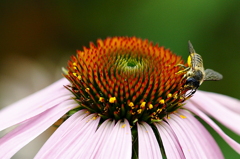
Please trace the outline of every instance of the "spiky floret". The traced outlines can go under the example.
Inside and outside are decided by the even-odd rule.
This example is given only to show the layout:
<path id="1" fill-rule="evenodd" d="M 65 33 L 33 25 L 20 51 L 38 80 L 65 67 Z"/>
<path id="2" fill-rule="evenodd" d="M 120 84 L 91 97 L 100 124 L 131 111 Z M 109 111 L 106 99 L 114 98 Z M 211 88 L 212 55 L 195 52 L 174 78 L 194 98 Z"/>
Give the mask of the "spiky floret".
<path id="1" fill-rule="evenodd" d="M 182 76 L 175 74 L 180 69 L 175 65 L 184 63 L 181 57 L 174 54 L 169 50 L 154 44 L 151 42 L 134 37 L 114 37 L 96 41 L 97 45 L 91 43 L 89 48 L 84 47 L 82 51 L 77 51 L 77 56 L 72 56 L 70 61 L 68 63 L 68 72 L 65 76 L 71 83 L 71 85 L 66 87 L 75 95 L 75 100 L 80 103 L 78 109 L 87 109 L 93 113 L 97 113 L 104 119 L 112 118 L 117 120 L 126 118 L 133 126 L 136 121 L 144 121 L 149 123 L 161 120 L 168 114 L 173 112 L 182 106 L 185 99 L 183 97 L 186 91 L 181 89 L 184 83 L 181 80 Z"/>

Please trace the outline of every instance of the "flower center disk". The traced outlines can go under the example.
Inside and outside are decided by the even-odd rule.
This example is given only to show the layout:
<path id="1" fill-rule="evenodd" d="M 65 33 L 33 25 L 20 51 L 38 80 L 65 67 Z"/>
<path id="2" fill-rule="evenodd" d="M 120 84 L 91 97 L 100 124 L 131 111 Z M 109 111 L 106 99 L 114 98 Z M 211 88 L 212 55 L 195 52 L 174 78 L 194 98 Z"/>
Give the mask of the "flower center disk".
<path id="1" fill-rule="evenodd" d="M 182 76 L 174 74 L 179 71 L 178 70 L 177 64 L 183 64 L 181 57 L 174 54 L 169 50 L 167 50 L 146 40 L 139 39 L 135 37 L 115 37 L 102 40 L 98 40 L 96 46 L 91 42 L 89 48 L 84 47 L 83 51 L 77 51 L 77 56 L 72 56 L 67 68 L 69 73 L 64 76 L 72 83 L 68 88 L 75 95 L 75 99 L 80 105 L 78 109 L 88 109 L 90 112 L 99 114 L 104 119 L 112 118 L 118 120 L 127 118 L 132 126 L 138 121 L 144 121 L 150 123 L 161 120 L 168 114 L 173 112 L 182 106 L 184 100 L 182 97 L 185 92 L 180 90 L 183 85 L 181 81 Z"/>

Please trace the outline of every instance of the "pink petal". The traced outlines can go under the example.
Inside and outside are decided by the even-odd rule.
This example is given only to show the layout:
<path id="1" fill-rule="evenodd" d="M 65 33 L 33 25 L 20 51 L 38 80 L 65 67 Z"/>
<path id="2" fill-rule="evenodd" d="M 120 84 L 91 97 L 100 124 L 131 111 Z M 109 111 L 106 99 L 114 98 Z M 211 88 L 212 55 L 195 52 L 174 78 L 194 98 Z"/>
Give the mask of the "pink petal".
<path id="1" fill-rule="evenodd" d="M 96 158 L 101 154 L 100 150 L 103 146 L 105 142 L 108 138 L 112 132 L 113 128 L 114 130 L 115 122 L 110 120 L 105 120 L 97 130 L 93 137 L 89 138 L 89 139 L 80 151 L 76 153 L 76 156 L 78 156 L 78 158 L 82 158 L 87 159 L 92 158 Z"/>
<path id="2" fill-rule="evenodd" d="M 198 93 L 202 94 L 206 94 L 208 97 L 213 99 L 220 104 L 223 105 L 229 109 L 239 114 L 240 114 L 240 100 L 224 95 L 210 92 L 201 91 L 199 92 L 198 90 Z"/>
<path id="3" fill-rule="evenodd" d="M 129 124 L 127 120 L 125 118 L 124 122 L 120 121 L 117 122 L 110 135 L 106 140 L 104 143 L 104 144 L 100 150 L 99 148 L 99 154 L 98 158 L 101 159 L 131 159 L 132 153 L 132 142 L 131 129 Z"/>
<path id="4" fill-rule="evenodd" d="M 91 114 L 85 118 L 84 119 L 82 122 L 82 123 L 85 122 L 85 125 L 81 124 L 77 125 L 83 128 L 77 132 L 78 135 L 75 138 L 71 136 L 68 137 L 71 137 L 73 139 L 71 143 L 67 145 L 64 146 L 65 148 L 60 149 L 60 152 L 58 156 L 55 157 L 58 158 L 78 158 L 78 156 L 76 156 L 77 152 L 81 151 L 85 145 L 88 140 L 93 136 L 97 129 L 100 119 L 101 118 L 96 116 L 98 115 L 94 114 Z M 64 143 L 66 143 L 65 141 Z"/>
<path id="5" fill-rule="evenodd" d="M 155 124 L 155 125 L 157 128 L 161 138 L 164 149 L 166 154 L 166 158 L 171 159 L 184 159 L 185 157 L 182 150 L 181 146 L 177 138 L 177 137 L 170 126 L 168 124 L 163 121 L 162 122 L 156 123 Z"/>
<path id="6" fill-rule="evenodd" d="M 76 102 L 72 100 L 65 102 L 42 113 L 30 119 L 29 119 L 21 125 L 0 139 L 0 158 L 9 158 L 12 156 L 20 149 L 40 134 L 48 128 L 53 124 L 67 112 L 72 109 L 76 107 Z"/>
<path id="7" fill-rule="evenodd" d="M 6 128 L 14 125 L 31 118 L 35 116 L 60 103 L 69 99 L 71 99 L 72 95 L 70 91 L 63 87 L 63 85 L 66 85 L 70 83 L 65 79 L 65 78 L 58 81 L 42 90 L 35 93 L 15 103 L 1 110 L 0 111 L 0 131 Z"/>
<path id="8" fill-rule="evenodd" d="M 205 112 L 216 119 L 221 123 L 236 133 L 240 135 L 240 126 L 235 126 L 240 124 L 240 114 L 237 113 L 229 108 L 222 105 L 218 102 L 217 101 L 219 100 L 214 100 L 212 99 L 207 95 L 201 92 L 193 96 L 197 97 L 190 100 L 190 102 L 193 103 L 194 107 L 198 107 L 201 110 Z M 190 104 L 190 103 L 186 104 L 186 105 Z M 222 96 L 218 97 L 221 98 L 221 97 Z M 228 102 L 230 102 L 231 100 Z M 240 105 L 239 106 L 240 108 Z"/>
<path id="9" fill-rule="evenodd" d="M 194 118 L 191 114 L 184 110 L 179 110 L 179 113 L 174 114 L 170 115 L 170 119 L 167 120 L 167 121 L 177 136 L 183 151 L 186 158 L 193 158 L 195 159 L 200 158 L 198 159 L 206 158 L 211 159 L 211 158 L 215 159 L 216 158 L 220 159 L 223 158 L 223 157 L 220 150 L 218 146 L 206 129 L 202 126 L 200 122 Z M 185 115 L 181 117 L 180 116 L 180 115 Z"/>
<path id="10" fill-rule="evenodd" d="M 61 125 L 52 135 L 45 143 L 38 153 L 35 157 L 36 158 L 43 158 L 44 155 L 50 155 L 51 151 L 53 151 L 52 149 L 63 144 L 60 142 L 63 142 L 67 139 L 65 139 L 69 133 L 77 133 L 74 129 L 80 121 L 88 115 L 88 114 L 86 110 L 82 110 L 77 112 L 70 117 L 63 123 Z"/>
<path id="11" fill-rule="evenodd" d="M 223 156 L 220 149 L 218 145 L 214 139 L 205 127 L 191 114 L 188 111 L 184 110 L 179 110 L 178 113 L 176 113 L 177 118 L 180 120 L 182 119 L 182 115 L 186 117 L 186 121 L 189 127 L 194 134 L 194 135 L 196 138 L 196 142 L 198 142 L 198 146 L 202 149 L 202 153 L 203 153 L 201 156 L 205 155 L 207 159 L 208 158 L 219 158 L 217 159 L 223 158 Z"/>
<path id="12" fill-rule="evenodd" d="M 138 134 L 138 144 L 139 148 L 138 153 L 139 153 L 138 158 L 141 159 L 161 159 L 162 157 L 162 155 L 160 151 L 160 148 L 155 135 L 151 127 L 147 123 L 143 122 L 140 125 L 138 122 L 137 126 Z"/>
<path id="13" fill-rule="evenodd" d="M 214 123 L 210 118 L 197 108 L 196 108 L 194 104 L 193 106 L 191 103 L 187 104 L 186 103 L 185 108 L 186 108 L 191 111 L 197 115 L 201 118 L 207 123 L 222 137 L 233 149 L 239 153 L 240 153 L 240 144 L 239 144 L 235 141 L 232 139 L 222 131 L 220 127 L 216 126 L 218 125 Z"/>
<path id="14" fill-rule="evenodd" d="M 94 114 L 88 115 L 87 111 L 85 109 L 74 114 L 61 125 L 54 133 L 44 145 L 38 153 L 35 158 L 60 158 L 58 157 L 65 158 L 62 156 L 68 156 L 67 158 L 73 155 L 71 151 L 75 149 L 75 148 L 80 149 L 81 149 L 81 145 L 80 147 L 77 146 L 78 142 L 83 143 L 81 140 L 86 140 L 86 137 L 88 137 L 92 135 L 95 131 L 97 127 L 99 121 L 99 117 L 95 119 L 96 114 Z"/>
<path id="15" fill-rule="evenodd" d="M 173 119 L 169 119 L 168 122 L 171 127 L 176 135 L 178 139 L 183 151 L 185 156 L 186 156 L 187 159 L 190 158 L 188 159 L 195 158 L 193 159 L 197 158 L 196 159 L 198 158 L 198 154 L 196 148 L 195 149 L 194 144 L 191 140 L 191 137 L 185 129 L 183 127 L 187 124 L 182 125 L 178 123 L 174 120 Z M 174 115 L 170 115 L 171 118 Z"/>

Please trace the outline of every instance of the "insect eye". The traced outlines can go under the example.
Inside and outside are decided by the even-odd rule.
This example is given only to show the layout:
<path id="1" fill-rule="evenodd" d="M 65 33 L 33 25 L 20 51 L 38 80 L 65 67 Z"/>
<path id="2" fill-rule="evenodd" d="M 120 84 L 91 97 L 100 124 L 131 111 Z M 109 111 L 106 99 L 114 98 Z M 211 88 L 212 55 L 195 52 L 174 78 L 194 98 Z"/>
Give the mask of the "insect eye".
<path id="1" fill-rule="evenodd" d="M 190 77 L 192 78 L 188 78 L 186 81 L 186 85 L 190 86 L 191 87 L 198 88 L 200 83 L 199 82 L 199 81 L 194 78 Z"/>

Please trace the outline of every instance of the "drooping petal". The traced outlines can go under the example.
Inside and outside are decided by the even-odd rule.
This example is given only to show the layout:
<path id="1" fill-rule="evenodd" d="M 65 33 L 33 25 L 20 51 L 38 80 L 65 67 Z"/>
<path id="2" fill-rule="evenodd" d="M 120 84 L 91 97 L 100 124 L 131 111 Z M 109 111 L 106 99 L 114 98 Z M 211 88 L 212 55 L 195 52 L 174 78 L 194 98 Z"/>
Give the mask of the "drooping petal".
<path id="1" fill-rule="evenodd" d="M 96 114 L 90 114 L 90 115 L 86 117 L 85 125 L 77 125 L 82 127 L 82 129 L 78 131 L 78 134 L 72 142 L 68 145 L 65 146 L 67 147 L 62 149 L 59 151 L 63 153 L 61 153 L 55 158 L 61 158 L 59 157 L 66 158 L 78 158 L 78 156 L 76 156 L 77 152 L 79 152 L 84 147 L 86 142 L 93 136 L 97 129 L 99 123 L 100 117 L 97 117 Z"/>
<path id="2" fill-rule="evenodd" d="M 181 146 L 177 138 L 177 137 L 170 126 L 166 123 L 164 122 L 160 122 L 162 123 L 156 123 L 155 125 L 157 128 L 159 132 L 163 145 L 166 155 L 167 158 L 170 159 L 184 159 L 185 157 L 182 150 Z"/>
<path id="3" fill-rule="evenodd" d="M 74 151 L 81 149 L 82 146 L 84 146 L 84 141 L 86 141 L 95 131 L 98 125 L 99 119 L 101 118 L 97 117 L 96 119 L 96 114 L 92 114 L 88 115 L 88 112 L 86 115 L 86 110 L 84 111 L 80 111 L 76 113 L 73 115 L 62 124 L 44 145 L 35 158 L 70 158 L 68 157 L 73 158 L 70 156 L 74 156 Z"/>
<path id="4" fill-rule="evenodd" d="M 170 119 L 168 120 L 167 121 L 175 133 L 178 138 L 179 142 L 186 157 L 188 159 L 194 158 L 195 159 L 199 158 L 200 159 L 204 158 L 213 159 L 217 158 L 219 159 L 223 158 L 223 157 L 220 150 L 218 146 L 212 137 L 199 121 L 194 118 L 190 113 L 185 110 L 179 110 L 179 113 L 177 113 L 170 115 Z"/>
<path id="5" fill-rule="evenodd" d="M 125 118 L 124 122 L 120 121 L 118 121 L 116 125 L 114 127 L 110 135 L 104 143 L 104 144 L 100 150 L 99 148 L 99 157 L 96 158 L 102 159 L 106 159 L 108 158 L 113 159 L 111 158 L 118 159 L 131 159 L 132 153 L 132 139 L 130 126 L 128 121 Z"/>
<path id="6" fill-rule="evenodd" d="M 219 103 L 218 100 L 214 100 L 212 99 L 207 95 L 201 92 L 194 95 L 194 96 L 190 101 L 193 103 L 194 107 L 198 107 L 199 109 L 213 117 L 221 123 L 236 133 L 240 135 L 240 126 L 235 126 L 240 124 L 240 114 Z M 190 103 L 189 101 L 187 105 Z M 240 108 L 240 103 L 239 106 Z"/>
<path id="7" fill-rule="evenodd" d="M 99 151 L 104 144 L 106 140 L 107 140 L 111 133 L 115 125 L 115 121 L 107 120 L 106 119 L 97 130 L 97 132 L 92 136 L 94 137 L 89 138 L 89 139 L 80 151 L 76 153 L 76 156 L 78 156 L 78 158 L 90 159 L 91 158 L 97 158 L 101 152 Z"/>
<path id="8" fill-rule="evenodd" d="M 139 143 L 138 142 L 139 147 L 139 151 L 138 149 L 139 154 L 139 156 L 138 154 L 139 159 L 145 159 L 149 158 L 154 159 L 161 159 L 162 157 L 162 155 L 160 151 L 160 148 L 155 135 L 151 127 L 147 123 L 143 122 L 141 124 L 137 124 L 138 135 L 138 139 Z"/>
<path id="9" fill-rule="evenodd" d="M 70 100 L 62 103 L 56 106 L 45 111 L 45 112 L 38 115 L 26 121 L 9 133 L 0 139 L 0 158 L 9 158 L 12 156 L 20 149 L 40 134 L 48 128 L 53 124 L 66 113 L 77 106 L 76 102 L 72 100 Z"/>
<path id="10" fill-rule="evenodd" d="M 178 138 L 178 139 L 183 151 L 186 158 L 187 159 L 195 158 L 198 159 L 198 156 L 196 148 L 195 149 L 194 144 L 191 140 L 191 136 L 188 133 L 188 128 L 186 131 L 184 127 L 181 127 L 185 125 L 182 125 L 182 126 L 175 121 L 176 120 L 170 119 L 168 122 L 171 127 Z M 169 116 L 172 117 L 172 115 Z"/>
<path id="11" fill-rule="evenodd" d="M 45 154 L 46 155 L 49 155 L 54 148 L 58 146 L 59 143 L 59 145 L 63 144 L 61 142 L 61 139 L 63 143 L 65 138 L 71 131 L 74 135 L 74 129 L 79 122 L 81 122 L 81 120 L 89 114 L 86 110 L 82 110 L 77 112 L 70 117 L 58 128 L 46 142 L 35 157 L 36 158 L 43 158 Z"/>
<path id="12" fill-rule="evenodd" d="M 220 149 L 218 145 L 214 139 L 205 127 L 189 112 L 185 110 L 179 110 L 177 114 L 176 112 L 176 116 L 180 122 L 182 118 L 186 119 L 186 123 L 188 124 L 189 130 L 190 128 L 196 138 L 196 142 L 198 143 L 197 147 L 198 146 L 202 149 L 202 153 L 203 153 L 201 156 L 205 155 L 207 159 L 208 158 L 219 158 L 217 159 L 223 158 L 223 156 Z"/>
<path id="13" fill-rule="evenodd" d="M 207 95 L 209 97 L 213 99 L 217 102 L 231 110 L 239 114 L 240 114 L 240 100 L 234 98 L 221 94 L 209 92 L 203 91 L 198 91 L 198 93 Z"/>
<path id="14" fill-rule="evenodd" d="M 185 108 L 186 108 L 191 111 L 197 115 L 201 118 L 207 123 L 222 137 L 236 152 L 240 153 L 240 144 L 235 141 L 223 132 L 221 128 L 206 115 L 200 110 L 190 103 L 186 105 L 185 104 Z"/>
<path id="15" fill-rule="evenodd" d="M 71 99 L 72 95 L 70 91 L 63 87 L 63 85 L 66 85 L 70 83 L 64 78 L 47 87 L 42 90 L 35 93 L 11 105 L 1 110 L 0 111 L 0 131 L 14 125 L 31 118 L 43 112 L 52 107 L 56 106 L 56 105 L 69 99 Z"/>

